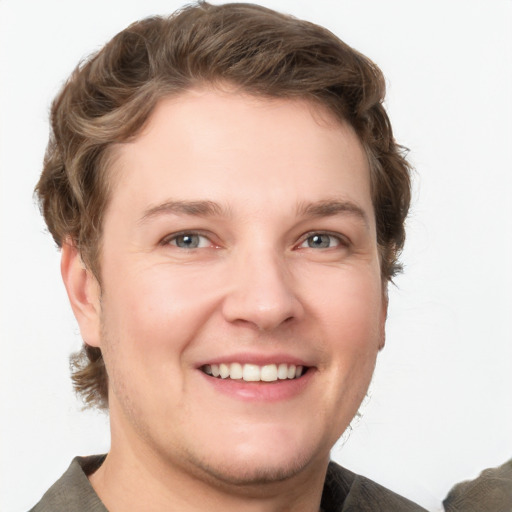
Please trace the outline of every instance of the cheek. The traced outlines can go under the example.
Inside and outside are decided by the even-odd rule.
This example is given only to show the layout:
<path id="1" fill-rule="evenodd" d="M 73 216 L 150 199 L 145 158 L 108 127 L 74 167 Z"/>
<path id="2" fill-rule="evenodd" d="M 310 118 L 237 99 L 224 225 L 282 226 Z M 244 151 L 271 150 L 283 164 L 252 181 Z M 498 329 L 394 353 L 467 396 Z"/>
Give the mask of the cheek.
<path id="1" fill-rule="evenodd" d="M 355 272 L 339 270 L 332 272 L 320 281 L 317 276 L 315 282 L 316 286 L 310 287 L 307 293 L 310 307 L 314 309 L 314 316 L 322 319 L 320 323 L 324 328 L 328 329 L 330 340 L 336 339 L 338 343 L 346 348 L 360 349 L 364 350 L 367 345 L 371 346 L 378 341 L 381 333 L 384 308 L 383 297 L 379 273 L 372 266 Z"/>
<path id="2" fill-rule="evenodd" d="M 139 418 L 144 417 L 147 410 L 160 410 L 159 414 L 165 414 L 164 409 L 177 404 L 168 397 L 179 397 L 184 362 L 183 355 L 188 343 L 194 336 L 194 323 L 191 317 L 194 311 L 189 296 L 173 292 L 166 282 L 160 279 L 150 279 L 141 273 L 135 279 L 132 274 L 116 287 L 110 282 L 109 292 L 105 295 L 102 311 L 102 349 L 111 384 L 111 390 L 136 424 Z M 143 432 L 146 428 L 140 423 L 139 428 Z"/>
<path id="3" fill-rule="evenodd" d="M 135 265 L 127 272 L 111 272 L 108 284 L 104 287 L 108 290 L 104 297 L 106 305 L 111 306 L 108 312 L 108 317 L 111 324 L 117 325 L 117 329 L 126 331 L 126 333 L 141 331 L 155 334 L 160 331 L 171 333 L 175 332 L 178 327 L 187 325 L 187 320 L 200 309 L 194 306 L 200 303 L 201 292 L 197 286 L 197 282 L 184 272 L 171 271 L 163 265 L 147 268 Z"/>
<path id="4" fill-rule="evenodd" d="M 322 329 L 318 333 L 320 342 L 327 356 L 324 361 L 326 370 L 330 372 L 330 390 L 325 392 L 343 411 L 345 407 L 354 409 L 349 415 L 355 412 L 365 394 L 373 373 L 377 356 L 384 332 L 383 298 L 379 273 L 369 269 L 366 271 L 350 273 L 335 272 L 325 283 L 323 293 L 316 292 L 311 302 L 312 308 L 314 302 L 316 309 L 314 315 L 318 320 L 317 325 Z"/>
<path id="5" fill-rule="evenodd" d="M 321 291 L 319 287 L 310 290 L 310 306 L 315 308 L 311 316 L 316 317 L 319 328 L 317 334 L 318 343 L 323 349 L 322 365 L 319 369 L 324 376 L 322 387 L 322 401 L 316 405 L 318 414 L 325 417 L 324 425 L 331 425 L 328 439 L 332 444 L 341 435 L 356 413 L 366 393 L 374 370 L 381 334 L 382 295 L 379 275 L 371 270 L 358 272 L 333 272 L 329 278 L 322 281 L 324 286 Z"/>
<path id="6" fill-rule="evenodd" d="M 217 288 L 203 275 L 189 269 L 178 268 L 163 264 L 146 267 L 132 264 L 129 271 L 121 265 L 113 268 L 105 285 L 106 293 L 103 300 L 104 340 L 110 371 L 125 374 L 128 370 L 133 376 L 140 375 L 148 382 L 157 380 L 171 386 L 176 383 L 190 362 L 187 358 L 187 350 L 199 336 L 200 331 L 204 329 L 215 309 L 218 298 L 215 292 Z"/>

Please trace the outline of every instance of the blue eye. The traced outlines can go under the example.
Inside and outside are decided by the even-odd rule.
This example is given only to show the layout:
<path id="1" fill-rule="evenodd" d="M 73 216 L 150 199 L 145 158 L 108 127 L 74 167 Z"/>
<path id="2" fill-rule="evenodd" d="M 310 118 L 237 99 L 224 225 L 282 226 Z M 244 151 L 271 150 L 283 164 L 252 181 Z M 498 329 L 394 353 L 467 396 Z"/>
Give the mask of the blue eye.
<path id="1" fill-rule="evenodd" d="M 176 235 L 169 239 L 168 243 L 182 249 L 194 249 L 199 248 L 208 247 L 212 244 L 206 237 L 195 233 L 184 233 L 182 234 Z"/>
<path id="2" fill-rule="evenodd" d="M 314 233 L 306 238 L 299 247 L 304 248 L 323 249 L 335 247 L 339 246 L 342 243 L 339 237 L 332 235 L 324 233 Z"/>

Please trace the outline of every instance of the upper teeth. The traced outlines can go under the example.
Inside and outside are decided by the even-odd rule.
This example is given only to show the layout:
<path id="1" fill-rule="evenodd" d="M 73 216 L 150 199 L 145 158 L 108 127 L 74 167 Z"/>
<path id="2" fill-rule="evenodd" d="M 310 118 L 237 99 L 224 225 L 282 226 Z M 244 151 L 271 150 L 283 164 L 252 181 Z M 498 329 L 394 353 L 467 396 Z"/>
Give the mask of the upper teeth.
<path id="1" fill-rule="evenodd" d="M 283 363 L 281 364 L 270 364 L 261 366 L 253 364 L 244 364 L 236 363 L 226 364 L 222 363 L 218 364 L 204 365 L 202 368 L 204 372 L 215 377 L 227 378 L 252 382 L 262 381 L 269 382 L 280 380 L 297 378 L 301 376 L 303 372 L 303 366 Z"/>

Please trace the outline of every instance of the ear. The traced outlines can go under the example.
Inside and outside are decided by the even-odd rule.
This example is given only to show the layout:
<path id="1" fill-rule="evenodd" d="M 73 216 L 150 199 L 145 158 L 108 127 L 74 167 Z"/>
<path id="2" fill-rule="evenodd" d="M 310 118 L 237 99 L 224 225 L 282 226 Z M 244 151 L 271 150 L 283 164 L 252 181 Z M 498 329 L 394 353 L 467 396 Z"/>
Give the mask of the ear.
<path id="1" fill-rule="evenodd" d="M 388 306 L 389 301 L 388 296 L 388 292 L 387 283 L 383 284 L 382 299 L 380 326 L 380 331 L 379 336 L 380 336 L 378 349 L 380 351 L 384 348 L 385 344 L 386 335 L 385 326 L 387 318 Z"/>
<path id="2" fill-rule="evenodd" d="M 61 257 L 61 273 L 71 306 L 78 323 L 83 341 L 88 345 L 96 347 L 100 347 L 101 318 L 100 297 L 100 287 L 98 282 L 91 271 L 87 269 L 78 250 L 72 241 L 67 240 L 62 244 Z"/>

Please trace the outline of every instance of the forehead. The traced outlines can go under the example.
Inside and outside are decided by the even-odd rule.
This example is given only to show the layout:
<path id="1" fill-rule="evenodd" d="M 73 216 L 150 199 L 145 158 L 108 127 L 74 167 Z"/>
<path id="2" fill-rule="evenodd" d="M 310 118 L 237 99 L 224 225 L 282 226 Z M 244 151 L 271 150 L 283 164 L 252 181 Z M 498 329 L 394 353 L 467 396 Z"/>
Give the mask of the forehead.
<path id="1" fill-rule="evenodd" d="M 249 206 L 257 203 L 269 205 L 284 198 L 297 202 L 325 200 L 329 195 L 359 202 L 364 209 L 372 210 L 367 158 L 358 137 L 349 125 L 334 118 L 326 109 L 307 100 L 268 99 L 230 91 L 204 88 L 190 91 L 178 96 L 163 99 L 157 105 L 147 124 L 135 140 L 115 147 L 113 202 L 123 199 L 131 202 L 132 206 L 157 204 L 169 197 L 177 200 L 206 199 Z"/>

